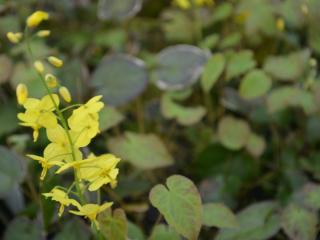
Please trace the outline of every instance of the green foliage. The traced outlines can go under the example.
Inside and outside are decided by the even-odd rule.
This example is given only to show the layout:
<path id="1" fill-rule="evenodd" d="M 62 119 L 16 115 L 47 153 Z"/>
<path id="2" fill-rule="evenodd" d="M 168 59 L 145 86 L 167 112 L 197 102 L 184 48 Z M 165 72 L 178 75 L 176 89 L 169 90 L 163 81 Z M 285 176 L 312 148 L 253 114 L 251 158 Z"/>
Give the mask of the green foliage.
<path id="1" fill-rule="evenodd" d="M 159 137 L 153 134 L 139 134 L 128 132 L 123 136 L 114 138 L 108 140 L 108 145 L 111 151 L 115 154 L 119 156 L 123 159 L 128 161 L 137 167 L 143 169 L 150 169 L 169 166 L 174 162 L 171 156 L 168 152 L 165 146 L 162 142 Z M 144 146 L 144 148 L 140 148 L 139 146 Z"/>
<path id="2" fill-rule="evenodd" d="M 182 176 L 178 175 L 175 175 L 168 178 L 166 182 L 166 186 L 159 184 L 154 187 L 153 188 L 150 193 L 150 200 L 153 205 L 163 214 L 167 222 L 179 233 L 188 239 L 193 240 L 197 239 L 199 234 L 202 223 L 202 218 L 201 199 L 196 187 L 190 180 Z"/>
<path id="3" fill-rule="evenodd" d="M 6 38 L 7 31 L 23 31 L 25 18 L 39 6 L 50 12 L 50 21 L 42 23 L 41 29 L 50 29 L 54 36 L 47 39 L 34 38 L 30 39 L 35 56 L 43 61 L 47 71 L 56 75 L 60 83 L 69 88 L 75 102 L 84 102 L 94 95 L 102 94 L 105 105 L 99 120 L 101 136 L 82 152 L 84 157 L 91 153 L 111 152 L 121 158 L 116 189 L 103 188 L 100 194 L 84 193 L 88 201 L 113 201 L 116 210 L 99 215 L 102 239 L 160 240 L 191 239 L 242 240 L 284 239 L 307 240 L 317 239 L 318 232 L 320 201 L 320 117 L 320 79 L 318 62 L 320 58 L 320 0 L 242 0 L 230 1 L 216 0 L 214 5 L 195 6 L 188 9 L 179 8 L 175 1 L 120 0 L 44 1 L 40 5 L 33 0 L 23 1 L 0 1 L 0 37 L 1 41 L 0 68 L 0 235 L 5 239 L 91 239 L 97 231 L 86 222 L 72 219 L 66 208 L 64 218 L 58 218 L 54 206 L 41 197 L 41 193 L 48 191 L 55 185 L 68 185 L 72 179 L 67 170 L 65 176 L 57 176 L 54 168 L 49 170 L 47 181 L 39 182 L 40 168 L 33 162 L 24 159 L 23 155 L 33 152 L 40 155 L 47 142 L 44 131 L 40 130 L 39 141 L 33 145 L 30 131 L 18 124 L 16 103 L 14 90 L 19 82 L 28 85 L 29 97 L 40 97 L 45 91 L 32 69 L 33 63 L 28 61 L 28 51 L 24 45 L 11 45 Z M 61 55 L 65 63 L 61 69 L 53 69 L 45 60 L 45 55 Z M 63 112 L 70 116 L 73 107 Z"/>

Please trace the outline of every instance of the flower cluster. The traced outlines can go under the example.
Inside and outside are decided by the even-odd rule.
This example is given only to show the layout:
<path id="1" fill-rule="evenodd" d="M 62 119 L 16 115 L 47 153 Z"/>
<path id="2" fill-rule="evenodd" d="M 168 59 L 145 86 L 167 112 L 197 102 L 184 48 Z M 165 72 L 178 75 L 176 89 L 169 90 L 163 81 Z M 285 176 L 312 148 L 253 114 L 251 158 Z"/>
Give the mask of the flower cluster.
<path id="1" fill-rule="evenodd" d="M 60 186 L 56 186 L 48 193 L 42 194 L 46 197 L 60 203 L 59 216 L 63 214 L 65 207 L 73 207 L 78 210 L 69 210 L 73 214 L 87 217 L 97 228 L 99 227 L 96 218 L 98 214 L 111 206 L 113 202 L 107 202 L 101 205 L 90 203 L 85 199 L 84 191 L 87 190 L 92 192 L 99 191 L 101 187 L 109 184 L 113 189 L 117 183 L 116 179 L 119 171 L 117 165 L 120 159 L 111 154 L 104 154 L 98 157 L 91 153 L 88 157 L 84 157 L 81 149 L 88 146 L 93 138 L 99 133 L 99 113 L 104 106 L 101 100 L 102 96 L 96 96 L 87 101 L 85 104 L 73 104 L 61 109 L 61 106 L 71 102 L 72 98 L 70 92 L 65 86 L 61 86 L 58 80 L 53 74 L 46 71 L 43 59 L 36 59 L 33 64 L 36 72 L 47 91 L 47 95 L 39 99 L 29 97 L 27 86 L 23 84 L 18 85 L 16 91 L 18 103 L 24 107 L 25 111 L 18 114 L 18 118 L 21 122 L 22 126 L 28 127 L 33 129 L 33 140 L 37 141 L 40 129 L 44 129 L 50 142 L 45 148 L 41 156 L 30 154 L 26 156 L 38 162 L 42 167 L 42 171 L 40 179 L 44 180 L 49 170 L 53 169 L 56 174 L 63 174 L 67 169 L 72 169 L 74 173 L 74 182 L 67 188 Z M 26 20 L 26 29 L 24 33 L 18 32 L 16 33 L 10 32 L 6 35 L 10 41 L 15 44 L 25 40 L 28 47 L 28 38 L 34 35 L 41 37 L 46 37 L 50 35 L 50 30 L 41 30 L 34 33 L 34 29 L 43 21 L 49 19 L 49 14 L 42 11 L 36 11 Z M 54 67 L 60 69 L 63 65 L 63 61 L 57 57 L 49 56 L 46 61 Z M 73 111 L 68 114 L 68 118 L 64 117 L 66 111 Z M 31 58 L 33 58 L 31 50 L 30 52 Z"/>
<path id="2" fill-rule="evenodd" d="M 208 5 L 206 6 L 211 6 L 215 3 L 214 2 L 213 0 L 173 0 L 173 4 L 177 6 L 182 9 L 189 9 L 193 7 L 194 6 L 203 6 Z"/>

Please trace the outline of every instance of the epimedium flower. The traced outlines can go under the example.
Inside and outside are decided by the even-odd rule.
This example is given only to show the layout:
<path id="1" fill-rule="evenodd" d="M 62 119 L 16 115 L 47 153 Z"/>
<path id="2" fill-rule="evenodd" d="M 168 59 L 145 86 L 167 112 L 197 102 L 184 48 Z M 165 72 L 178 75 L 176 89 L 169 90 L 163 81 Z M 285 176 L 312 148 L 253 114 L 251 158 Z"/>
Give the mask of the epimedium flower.
<path id="1" fill-rule="evenodd" d="M 31 15 L 28 17 L 26 22 L 28 27 L 31 28 L 37 27 L 42 21 L 50 19 L 49 18 L 49 14 L 47 12 L 43 11 L 37 11 L 35 12 Z"/>
<path id="2" fill-rule="evenodd" d="M 45 177 L 49 169 L 55 166 L 62 166 L 63 164 L 63 163 L 59 157 L 60 156 L 55 154 L 57 153 L 51 150 L 53 149 L 45 148 L 44 153 L 43 151 L 43 156 L 44 157 L 40 156 L 29 154 L 26 156 L 28 157 L 39 162 L 40 163 L 42 167 L 42 171 L 40 176 L 40 180 L 43 180 Z"/>
<path id="3" fill-rule="evenodd" d="M 61 161 L 70 162 L 82 159 L 82 155 L 81 151 L 77 148 L 77 144 L 74 140 L 74 136 L 70 133 L 71 140 L 74 146 L 70 145 L 70 144 L 68 136 L 66 132 L 63 127 L 58 124 L 53 128 L 47 128 L 46 133 L 47 131 L 47 136 L 50 142 L 52 142 L 45 148 L 47 149 L 55 153 L 55 154 Z M 72 156 L 72 151 L 74 152 L 74 156 Z M 75 157 L 75 159 L 72 158 Z"/>
<path id="4" fill-rule="evenodd" d="M 59 217 L 61 217 L 64 211 L 65 207 L 67 207 L 71 205 L 78 207 L 76 208 L 81 208 L 81 206 L 76 200 L 72 199 L 69 198 L 68 194 L 64 191 L 56 187 L 55 187 L 48 193 L 43 193 L 43 194 L 46 198 L 50 198 L 54 201 L 56 201 L 60 203 L 60 207 L 58 213 Z"/>
<path id="5" fill-rule="evenodd" d="M 26 101 L 28 97 L 28 89 L 26 85 L 21 83 L 19 84 L 18 84 L 16 89 L 16 93 L 18 104 L 23 105 Z"/>
<path id="6" fill-rule="evenodd" d="M 96 225 L 99 230 L 99 224 L 97 220 L 96 219 L 98 215 L 98 214 L 111 207 L 113 203 L 111 202 L 106 202 L 101 205 L 93 204 L 86 204 L 82 206 L 77 206 L 78 210 L 79 211 L 70 210 L 69 212 L 74 214 L 76 215 L 83 216 L 86 218 L 87 218 Z"/>
<path id="7" fill-rule="evenodd" d="M 24 35 L 20 32 L 15 32 L 17 33 L 12 32 L 8 32 L 6 36 L 7 36 L 8 40 L 12 43 L 17 44 L 15 43 L 19 43 L 23 36 Z"/>
<path id="8" fill-rule="evenodd" d="M 103 96 L 95 96 L 89 100 L 89 101 L 73 111 L 71 116 L 69 117 L 68 122 L 70 128 L 73 132 L 78 134 L 77 139 L 78 142 L 82 147 L 88 145 L 93 137 L 95 137 L 99 131 L 99 117 L 98 112 L 103 108 L 104 104 L 100 100 Z"/>
<path id="9" fill-rule="evenodd" d="M 59 97 L 55 94 L 50 95 L 52 96 L 48 95 L 44 96 L 41 100 L 33 98 L 28 98 L 23 105 L 26 110 L 24 113 L 20 113 L 17 115 L 18 119 L 22 121 L 20 125 L 33 128 L 34 131 L 33 134 L 34 141 L 36 141 L 38 137 L 40 127 L 49 128 L 54 128 L 57 124 L 57 120 L 56 115 L 52 112 L 55 110 L 55 106 L 51 99 L 53 99 L 58 106 L 59 104 Z"/>
<path id="10" fill-rule="evenodd" d="M 80 167 L 80 174 L 81 178 L 91 183 L 90 184 L 88 190 L 91 191 L 96 191 L 104 185 L 110 183 L 113 188 L 116 186 L 117 182 L 116 178 L 119 172 L 119 169 L 115 167 L 119 162 L 121 160 L 112 154 L 104 154 L 98 157 L 92 156 L 88 158 L 94 159 L 94 160 Z"/>

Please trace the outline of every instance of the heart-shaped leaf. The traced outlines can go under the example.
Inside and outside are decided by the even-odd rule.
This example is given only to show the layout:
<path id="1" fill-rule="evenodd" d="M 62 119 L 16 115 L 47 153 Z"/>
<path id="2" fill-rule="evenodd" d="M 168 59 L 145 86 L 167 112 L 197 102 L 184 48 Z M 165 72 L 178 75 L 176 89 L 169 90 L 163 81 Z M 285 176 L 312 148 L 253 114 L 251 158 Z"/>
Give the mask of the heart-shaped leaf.
<path id="1" fill-rule="evenodd" d="M 37 240 L 42 239 L 42 231 L 38 224 L 35 223 L 31 221 L 25 217 L 19 217 L 15 219 L 8 225 L 8 226 L 4 235 L 4 240 L 22 240 L 20 239 Z"/>
<path id="2" fill-rule="evenodd" d="M 143 169 L 151 169 L 168 166 L 172 164 L 173 160 L 171 156 L 165 146 L 162 142 L 159 137 L 153 134 L 139 134 L 131 132 L 127 132 L 124 136 L 117 137 L 109 139 L 108 146 L 113 153 L 119 156 L 123 159 L 128 161 L 137 167 Z"/>
<path id="3" fill-rule="evenodd" d="M 182 89 L 186 87 L 191 85 L 197 81 L 202 72 L 204 64 L 206 63 L 208 58 L 207 53 L 200 49 L 194 46 L 188 45 L 177 45 L 175 46 L 167 47 L 158 54 L 157 59 L 157 67 L 155 71 L 156 82 L 157 86 L 161 89 L 166 89 L 175 90 Z"/>
<path id="4" fill-rule="evenodd" d="M 266 146 L 266 142 L 265 142 L 264 138 L 263 138 L 259 136 L 254 133 L 251 132 L 250 136 L 249 137 L 248 141 L 246 145 L 246 148 L 247 150 L 252 156 L 257 157 L 261 156 L 265 150 Z"/>
<path id="5" fill-rule="evenodd" d="M 226 72 L 226 78 L 229 79 L 236 77 L 245 73 L 256 66 L 256 63 L 253 57 L 253 52 L 249 50 L 243 50 L 241 51 L 232 53 L 228 60 Z"/>
<path id="6" fill-rule="evenodd" d="M 201 199 L 197 189 L 195 185 L 188 178 L 178 175 L 173 175 L 167 179 L 166 186 L 159 184 L 152 189 L 150 193 L 150 200 L 153 206 L 157 208 L 171 227 L 172 227 L 179 233 L 189 240 L 196 240 L 198 237 L 202 223 L 202 212 Z"/>
<path id="7" fill-rule="evenodd" d="M 145 88 L 147 84 L 148 80 L 148 75 L 145 68 L 144 62 L 138 59 L 128 55 L 120 54 L 115 55 L 107 56 L 103 59 L 94 72 L 91 81 L 96 90 L 96 94 L 102 94 L 106 103 L 110 105 L 119 105 L 124 104 L 131 100 L 140 94 Z"/>

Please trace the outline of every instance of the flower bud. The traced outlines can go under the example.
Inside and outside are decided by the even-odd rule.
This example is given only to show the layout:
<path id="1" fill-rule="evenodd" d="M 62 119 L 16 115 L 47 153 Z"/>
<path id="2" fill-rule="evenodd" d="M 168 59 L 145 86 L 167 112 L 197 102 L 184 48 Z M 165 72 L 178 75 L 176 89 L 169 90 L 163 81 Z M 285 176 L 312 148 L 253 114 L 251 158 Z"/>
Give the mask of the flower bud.
<path id="1" fill-rule="evenodd" d="M 31 15 L 28 17 L 26 22 L 28 27 L 33 28 L 33 27 L 37 27 L 43 20 L 48 20 L 49 18 L 49 14 L 47 12 L 41 11 L 37 11 L 35 12 Z"/>
<path id="2" fill-rule="evenodd" d="M 59 88 L 59 93 L 64 100 L 69 103 L 70 101 L 71 103 L 71 95 L 69 91 L 66 87 L 63 86 Z"/>
<path id="3" fill-rule="evenodd" d="M 21 39 L 23 35 L 21 32 L 14 33 L 12 32 L 8 32 L 6 36 L 7 36 L 7 37 L 11 43 L 15 43 L 16 45 L 16 43 L 20 42 Z"/>
<path id="4" fill-rule="evenodd" d="M 48 59 L 49 63 L 58 68 L 62 67 L 63 63 L 64 62 L 60 59 L 56 57 L 52 56 L 48 57 Z"/>
<path id="5" fill-rule="evenodd" d="M 28 90 L 26 85 L 21 83 L 19 84 L 18 84 L 16 89 L 16 93 L 18 104 L 23 105 L 26 101 L 28 97 Z"/>
<path id="6" fill-rule="evenodd" d="M 41 30 L 37 32 L 37 36 L 40 37 L 45 38 L 43 37 L 48 37 L 50 34 L 51 33 L 50 30 Z"/>
<path id="7" fill-rule="evenodd" d="M 45 79 L 46 83 L 49 88 L 55 88 L 57 85 L 57 79 L 54 75 L 50 74 L 46 74 Z"/>
<path id="8" fill-rule="evenodd" d="M 44 66 L 41 61 L 35 61 L 34 64 L 34 66 L 37 72 L 41 74 L 44 73 Z"/>

